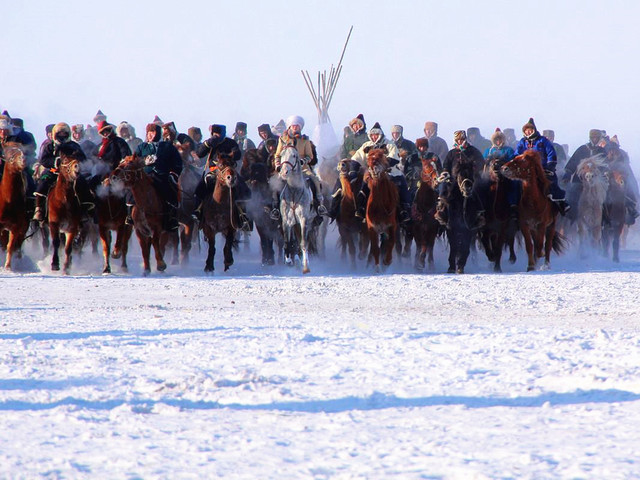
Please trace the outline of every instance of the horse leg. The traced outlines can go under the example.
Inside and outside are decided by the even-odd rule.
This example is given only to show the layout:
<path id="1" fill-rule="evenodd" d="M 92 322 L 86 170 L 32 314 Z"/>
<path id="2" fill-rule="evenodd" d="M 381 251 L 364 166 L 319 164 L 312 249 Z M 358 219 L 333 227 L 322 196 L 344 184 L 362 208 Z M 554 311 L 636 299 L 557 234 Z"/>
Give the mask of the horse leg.
<path id="1" fill-rule="evenodd" d="M 116 238 L 116 242 L 120 242 L 122 255 L 121 271 L 128 272 L 127 258 L 129 241 L 132 234 L 132 228 L 130 225 L 122 224 L 118 229 Z"/>
<path id="2" fill-rule="evenodd" d="M 414 236 L 410 228 L 405 229 L 405 243 L 403 251 L 401 256 L 407 258 L 409 258 L 411 254 L 411 250 L 413 239 L 414 241 Z"/>
<path id="3" fill-rule="evenodd" d="M 49 227 L 53 252 L 51 266 L 52 271 L 60 271 L 59 260 L 60 234 L 59 228 L 59 224 L 55 222 L 50 222 Z"/>
<path id="4" fill-rule="evenodd" d="M 167 269 L 167 265 L 164 260 L 164 254 L 166 246 L 168 239 L 168 235 L 161 231 L 153 235 L 152 240 L 155 256 L 157 268 L 158 272 L 163 272 Z"/>
<path id="5" fill-rule="evenodd" d="M 311 230 L 307 224 L 306 218 L 302 217 L 300 221 L 300 248 L 302 255 L 302 273 L 305 274 L 310 273 L 309 263 L 308 258 L 308 243 L 309 239 L 310 231 Z"/>
<path id="6" fill-rule="evenodd" d="M 180 233 L 181 241 L 181 258 L 180 262 L 183 266 L 189 264 L 189 257 L 192 244 L 193 230 L 193 225 L 190 221 L 190 223 L 184 225 L 184 230 Z"/>
<path id="7" fill-rule="evenodd" d="M 385 256 L 383 263 L 385 266 L 389 266 L 392 262 L 393 253 L 394 247 L 396 240 L 397 231 L 399 230 L 396 225 L 391 225 L 390 230 L 387 241 Z"/>
<path id="8" fill-rule="evenodd" d="M 377 273 L 380 269 L 379 265 L 380 259 L 380 235 L 376 232 L 374 228 L 369 228 L 370 253 L 370 257 L 373 257 L 374 261 L 374 268 Z"/>
<path id="9" fill-rule="evenodd" d="M 99 228 L 99 235 L 102 243 L 103 257 L 104 260 L 102 273 L 105 274 L 111 273 L 110 260 L 109 261 L 110 256 L 111 240 L 111 231 L 105 226 L 100 225 Z"/>
<path id="10" fill-rule="evenodd" d="M 136 230 L 136 234 L 138 238 L 141 250 L 143 261 L 143 276 L 147 276 L 151 273 L 150 262 L 150 257 L 151 241 L 150 237 L 145 236 Z"/>
<path id="11" fill-rule="evenodd" d="M 10 231 L 6 251 L 5 270 L 12 270 L 12 258 L 14 254 L 19 255 L 21 247 L 25 237 L 24 233 L 12 231 Z"/>
<path id="12" fill-rule="evenodd" d="M 456 273 L 463 274 L 469 255 L 471 251 L 472 239 L 472 232 L 460 232 L 459 242 L 460 248 L 458 256 L 458 261 L 457 266 Z"/>
<path id="13" fill-rule="evenodd" d="M 555 226 L 555 222 L 554 222 L 545 229 L 545 236 L 544 253 L 545 257 L 544 270 L 549 269 L 550 263 L 550 257 L 553 245 L 553 241 L 556 233 Z"/>
<path id="14" fill-rule="evenodd" d="M 613 230 L 612 247 L 613 255 L 612 260 L 617 263 L 619 262 L 619 255 L 620 241 L 624 225 L 615 228 L 614 232 Z"/>
<path id="15" fill-rule="evenodd" d="M 420 238 L 420 240 L 416 239 L 416 250 L 414 262 L 414 268 L 418 271 L 422 272 L 425 267 L 425 262 L 427 251 L 427 247 L 425 242 L 423 238 Z"/>
<path id="16" fill-rule="evenodd" d="M 227 233 L 225 236 L 226 240 L 225 241 L 225 245 L 223 249 L 224 259 L 224 271 L 226 271 L 232 266 L 234 262 L 232 249 L 235 235 L 235 231 L 231 228 L 229 228 Z"/>
<path id="17" fill-rule="evenodd" d="M 356 269 L 356 255 L 357 257 L 356 248 L 356 244 L 353 232 L 349 231 L 347 234 L 347 243 L 346 247 L 347 247 L 350 260 L 351 269 L 354 270 Z"/>
<path id="18" fill-rule="evenodd" d="M 456 241 L 456 236 L 454 231 L 450 229 L 447 230 L 447 235 L 449 242 L 449 252 L 448 261 L 449 265 L 447 273 L 455 273 L 456 269 L 457 246 Z"/>
<path id="19" fill-rule="evenodd" d="M 204 271 L 207 273 L 210 273 L 214 271 L 214 259 L 216 250 L 215 247 L 215 232 L 208 236 L 207 235 L 208 247 L 208 253 L 206 258 Z"/>
<path id="20" fill-rule="evenodd" d="M 535 265 L 534 248 L 531 230 L 528 226 L 523 225 L 522 230 L 523 238 L 524 236 L 525 249 L 527 253 L 528 259 L 527 272 L 531 271 L 535 269 Z"/>
<path id="21" fill-rule="evenodd" d="M 67 233 L 66 237 L 65 248 L 65 261 L 63 267 L 63 272 L 67 275 L 69 272 L 72 260 L 72 256 L 74 240 L 79 233 L 78 231 L 74 231 Z"/>

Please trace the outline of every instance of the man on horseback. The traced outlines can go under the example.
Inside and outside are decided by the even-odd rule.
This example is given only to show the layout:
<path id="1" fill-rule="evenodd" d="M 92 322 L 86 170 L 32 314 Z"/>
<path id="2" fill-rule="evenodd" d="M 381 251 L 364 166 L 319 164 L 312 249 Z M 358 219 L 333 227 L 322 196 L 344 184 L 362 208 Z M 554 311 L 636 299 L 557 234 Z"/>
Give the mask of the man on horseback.
<path id="1" fill-rule="evenodd" d="M 625 151 L 620 148 L 619 141 L 615 134 L 604 148 L 606 155 L 605 162 L 609 169 L 619 171 L 622 175 L 624 179 L 625 201 L 625 206 L 626 214 L 625 223 L 632 226 L 639 215 L 636 207 L 637 203 L 638 184 L 631 167 L 628 155 Z"/>
<path id="2" fill-rule="evenodd" d="M 54 126 L 52 132 L 52 141 L 42 150 L 39 162 L 40 176 L 35 190 L 36 204 L 33 220 L 41 222 L 45 219 L 46 201 L 49 192 L 57 180 L 57 172 L 62 156 L 78 159 L 81 165 L 87 158 L 80 145 L 71 139 L 71 130 L 68 124 L 61 122 Z M 83 217 L 87 215 L 95 208 L 93 195 L 90 190 L 86 177 L 89 172 L 81 172 L 76 181 L 76 193 L 83 212 Z"/>
<path id="3" fill-rule="evenodd" d="M 498 173 L 501 166 L 515 157 L 515 150 L 506 144 L 506 135 L 497 127 L 491 138 L 492 146 L 484 151 L 484 156 L 486 163 L 485 168 L 493 168 Z M 517 219 L 518 215 L 518 207 L 520 199 L 520 182 L 516 180 L 512 180 L 504 177 L 504 183 L 506 187 L 506 199 L 509 205 L 511 219 Z"/>
<path id="4" fill-rule="evenodd" d="M 473 166 L 474 179 L 479 178 L 484 166 L 484 160 L 482 155 L 479 150 L 468 143 L 465 130 L 459 130 L 454 133 L 454 143 L 453 147 L 446 155 L 443 165 L 443 170 L 439 178 L 440 190 L 440 195 L 436 209 L 435 218 L 441 225 L 447 226 L 449 221 L 449 214 L 446 193 L 446 184 L 451 181 L 452 174 L 457 163 L 464 162 L 470 162 Z M 485 223 L 484 210 L 484 205 L 479 205 L 474 224 L 469 227 L 472 229 L 478 229 L 483 227 Z"/>
<path id="5" fill-rule="evenodd" d="M 519 142 L 516 148 L 516 155 L 520 155 L 530 149 L 536 150 L 540 153 L 542 165 L 546 176 L 550 182 L 549 191 L 549 196 L 561 215 L 566 215 L 571 207 L 565 200 L 565 192 L 559 187 L 556 172 L 557 159 L 555 150 L 552 143 L 546 138 L 539 133 L 532 117 L 528 122 L 524 124 L 522 129 L 524 136 Z"/>
<path id="6" fill-rule="evenodd" d="M 399 167 L 400 163 L 399 153 L 395 144 L 387 140 L 379 123 L 377 121 L 369 131 L 368 135 L 370 140 L 364 143 L 360 149 L 353 155 L 351 159 L 357 161 L 366 168 L 367 164 L 367 155 L 370 150 L 377 149 L 381 149 L 384 151 L 389 163 L 389 176 L 398 189 L 400 202 L 398 215 L 401 223 L 408 223 L 410 219 L 411 200 L 405 176 Z M 356 216 L 365 219 L 366 207 L 369 194 L 369 189 L 366 183 L 363 183 L 362 187 L 356 199 L 357 207 L 356 212 Z M 338 191 L 336 188 L 334 195 L 334 199 L 340 199 Z M 339 190 L 339 180 L 337 187 Z"/>
<path id="7" fill-rule="evenodd" d="M 291 146 L 295 147 L 299 154 L 300 158 L 304 160 L 303 172 L 309 181 L 313 197 L 313 203 L 316 209 L 318 216 L 328 214 L 327 210 L 323 203 L 324 199 L 320 182 L 312 167 L 317 164 L 317 157 L 314 146 L 307 136 L 300 133 L 304 125 L 304 119 L 296 115 L 292 115 L 286 119 L 286 129 L 279 139 L 277 148 L 274 156 L 276 171 L 280 171 L 280 160 L 282 152 L 285 147 Z M 317 224 L 321 222 L 321 218 L 316 220 Z"/>
<path id="8" fill-rule="evenodd" d="M 177 210 L 178 203 L 177 186 L 178 178 L 183 168 L 181 156 L 174 144 L 177 135 L 174 123 L 169 121 L 161 127 L 155 123 L 148 124 L 146 128 L 146 141 L 137 147 L 135 154 L 145 159 L 144 172 L 152 178 L 153 184 L 164 203 L 165 230 L 173 231 L 178 229 Z M 132 197 L 127 202 L 129 217 L 133 206 Z"/>
<path id="9" fill-rule="evenodd" d="M 424 137 L 416 140 L 416 152 L 410 155 L 406 158 L 402 160 L 402 167 L 408 186 L 410 197 L 413 200 L 418 189 L 421 178 L 422 168 L 422 161 L 426 159 L 434 162 L 436 169 L 438 173 L 442 171 L 442 165 L 440 160 L 434 152 L 429 151 L 429 140 Z"/>
<path id="10" fill-rule="evenodd" d="M 196 153 L 200 158 L 207 157 L 203 175 L 195 190 L 195 216 L 201 221 L 203 199 L 207 193 L 211 193 L 215 185 L 217 175 L 219 171 L 218 162 L 222 160 L 229 163 L 235 168 L 242 155 L 239 146 L 233 139 L 226 137 L 226 125 L 212 124 L 210 128 L 211 137 L 204 142 L 196 149 Z M 251 192 L 242 177 L 238 175 L 236 184 L 232 189 L 235 209 L 240 221 L 241 229 L 245 231 L 251 231 L 250 221 L 244 211 L 244 203 L 251 197 Z"/>
<path id="11" fill-rule="evenodd" d="M 349 122 L 349 128 L 351 129 L 352 135 L 345 137 L 342 147 L 341 154 L 341 158 L 351 158 L 362 145 L 369 140 L 367 135 L 366 126 L 363 114 L 359 114 Z"/>

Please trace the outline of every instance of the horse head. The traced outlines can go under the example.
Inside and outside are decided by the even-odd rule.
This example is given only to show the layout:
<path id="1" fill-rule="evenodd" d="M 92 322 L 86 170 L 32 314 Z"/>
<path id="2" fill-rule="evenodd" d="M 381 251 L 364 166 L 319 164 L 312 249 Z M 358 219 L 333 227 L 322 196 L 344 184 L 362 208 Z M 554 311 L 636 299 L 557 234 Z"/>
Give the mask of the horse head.
<path id="1" fill-rule="evenodd" d="M 549 182 L 544 173 L 539 152 L 532 150 L 527 150 L 522 154 L 515 157 L 500 168 L 500 172 L 506 177 L 513 180 L 518 180 L 530 182 L 537 180 L 542 186 L 547 187 Z"/>
<path id="2" fill-rule="evenodd" d="M 58 170 L 60 176 L 71 182 L 75 181 L 77 179 L 80 169 L 80 167 L 78 159 L 70 156 L 62 155 L 60 159 L 60 162 Z"/>
<path id="3" fill-rule="evenodd" d="M 368 152 L 367 157 L 367 163 L 369 178 L 376 180 L 385 175 L 389 167 L 388 160 L 384 150 L 380 149 L 373 149 Z"/>
<path id="4" fill-rule="evenodd" d="M 26 165 L 26 161 L 23 149 L 21 145 L 15 142 L 8 142 L 3 146 L 4 154 L 4 161 L 6 165 L 5 168 L 9 168 L 13 171 L 22 171 Z"/>
<path id="5" fill-rule="evenodd" d="M 474 166 L 472 161 L 459 161 L 453 166 L 452 175 L 456 182 L 460 193 L 466 198 L 471 196 L 474 184 Z"/>
<path id="6" fill-rule="evenodd" d="M 280 170 L 279 174 L 281 178 L 285 180 L 295 174 L 299 174 L 301 175 L 303 163 L 296 148 L 292 145 L 287 145 L 282 149 L 280 160 Z"/>
<path id="7" fill-rule="evenodd" d="M 127 185 L 132 185 L 143 176 L 143 170 L 145 165 L 144 158 L 140 157 L 135 155 L 128 156 L 121 160 L 117 167 L 113 171 L 111 175 L 112 179 L 120 180 Z"/>
<path id="8" fill-rule="evenodd" d="M 429 185 L 432 189 L 436 189 L 437 183 L 438 174 L 436 162 L 431 158 L 421 158 L 422 168 L 420 174 L 420 182 Z"/>
<path id="9" fill-rule="evenodd" d="M 237 181 L 237 174 L 234 167 L 231 165 L 223 165 L 218 167 L 217 180 L 217 185 L 224 186 L 230 189 L 236 185 Z"/>

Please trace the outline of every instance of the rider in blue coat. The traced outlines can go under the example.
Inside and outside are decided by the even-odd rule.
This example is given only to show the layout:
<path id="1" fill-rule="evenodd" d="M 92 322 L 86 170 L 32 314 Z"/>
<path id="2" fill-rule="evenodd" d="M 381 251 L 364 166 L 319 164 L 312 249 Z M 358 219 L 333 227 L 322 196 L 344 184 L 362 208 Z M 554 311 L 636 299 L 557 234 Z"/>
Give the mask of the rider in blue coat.
<path id="1" fill-rule="evenodd" d="M 506 144 L 507 139 L 504 133 L 498 127 L 491 137 L 492 146 L 484 151 L 484 156 L 487 166 L 493 161 L 496 168 L 500 168 L 506 163 L 515 157 L 515 150 Z M 506 199 L 510 207 L 510 214 L 512 218 L 517 218 L 518 208 L 520 198 L 521 182 L 517 180 L 512 180 L 504 177 L 504 183 L 506 187 Z"/>
<path id="2" fill-rule="evenodd" d="M 546 137 L 542 136 L 535 125 L 533 118 L 526 122 L 522 129 L 524 136 L 518 143 L 516 149 L 516 155 L 520 155 L 528 150 L 535 150 L 540 153 L 542 166 L 550 183 L 549 196 L 563 216 L 569 211 L 570 207 L 565 200 L 565 192 L 559 187 L 556 172 L 557 156 L 552 143 Z"/>

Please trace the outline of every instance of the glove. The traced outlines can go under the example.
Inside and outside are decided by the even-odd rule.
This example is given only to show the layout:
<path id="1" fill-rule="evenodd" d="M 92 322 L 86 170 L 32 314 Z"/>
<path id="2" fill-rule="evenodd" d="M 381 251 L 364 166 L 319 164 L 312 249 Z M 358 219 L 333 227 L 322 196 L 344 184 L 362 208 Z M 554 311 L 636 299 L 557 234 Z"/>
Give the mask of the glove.
<path id="1" fill-rule="evenodd" d="M 439 182 L 437 183 L 441 183 L 448 182 L 450 179 L 450 175 L 448 171 L 443 171 L 439 176 L 437 180 Z"/>

